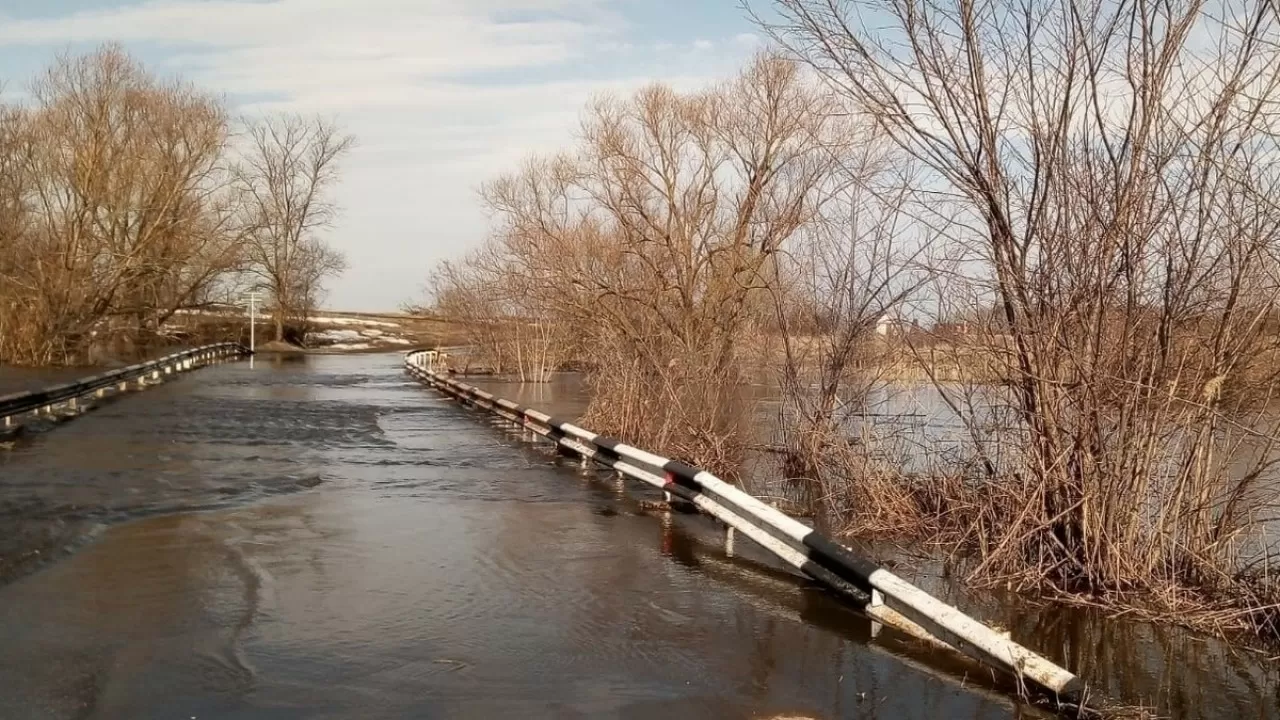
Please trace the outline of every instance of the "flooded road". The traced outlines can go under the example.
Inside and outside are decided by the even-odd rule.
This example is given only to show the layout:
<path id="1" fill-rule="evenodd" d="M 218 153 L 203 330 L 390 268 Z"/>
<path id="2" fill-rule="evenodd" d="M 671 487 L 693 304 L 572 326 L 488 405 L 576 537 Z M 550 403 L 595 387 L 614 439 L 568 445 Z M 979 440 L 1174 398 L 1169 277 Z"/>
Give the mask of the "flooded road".
<path id="1" fill-rule="evenodd" d="M 883 629 L 877 636 L 864 618 L 772 566 L 739 543 L 740 557 L 725 558 L 716 528 L 704 519 L 641 511 L 644 491 L 556 457 L 409 382 L 397 356 L 310 356 L 295 362 L 220 365 L 126 397 L 0 454 L 0 521 L 12 572 L 0 595 L 0 718 L 308 718 L 493 717 L 764 718 L 782 714 L 827 718 L 1005 718 L 1042 716 L 984 688 L 982 674 Z"/>

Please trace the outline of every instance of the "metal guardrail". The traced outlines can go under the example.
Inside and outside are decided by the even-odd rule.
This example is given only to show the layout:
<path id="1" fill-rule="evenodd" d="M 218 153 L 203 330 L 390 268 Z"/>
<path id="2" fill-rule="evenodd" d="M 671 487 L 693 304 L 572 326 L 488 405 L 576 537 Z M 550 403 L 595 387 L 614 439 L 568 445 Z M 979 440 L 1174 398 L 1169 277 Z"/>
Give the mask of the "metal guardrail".
<path id="1" fill-rule="evenodd" d="M 703 470 L 622 443 L 436 373 L 430 368 L 437 354 L 433 350 L 408 352 L 404 363 L 409 374 L 452 397 L 495 414 L 557 444 L 560 448 L 662 490 L 669 498 L 678 497 L 740 532 L 795 569 L 852 599 L 869 618 L 922 639 L 952 649 L 1012 675 L 1022 688 L 1029 683 L 1064 707 L 1082 707 L 1083 685 L 1077 676 L 998 631 L 969 616 L 815 530 Z"/>
<path id="2" fill-rule="evenodd" d="M 195 368 L 216 360 L 247 355 L 249 351 L 238 343 L 218 343 L 170 354 L 163 357 L 70 382 L 36 390 L 0 396 L 0 426 L 11 427 L 15 418 L 27 413 L 44 411 L 65 403 L 73 405 L 80 398 L 93 394 L 104 395 L 109 388 L 116 387 L 123 390 L 130 381 L 144 383 L 149 379 L 158 381 L 161 376 Z"/>

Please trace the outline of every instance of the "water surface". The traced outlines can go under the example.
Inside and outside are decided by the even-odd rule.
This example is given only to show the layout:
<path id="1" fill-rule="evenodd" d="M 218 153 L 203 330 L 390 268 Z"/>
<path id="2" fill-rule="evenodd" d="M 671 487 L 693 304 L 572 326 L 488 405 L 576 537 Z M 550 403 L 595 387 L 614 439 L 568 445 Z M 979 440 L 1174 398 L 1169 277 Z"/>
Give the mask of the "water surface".
<path id="1" fill-rule="evenodd" d="M 1041 716 L 992 691 L 982 672 L 871 623 L 739 542 L 739 556 L 726 558 L 718 529 L 705 518 L 651 514 L 639 508 L 645 492 L 556 456 L 409 381 L 395 355 L 357 355 L 221 365 L 185 375 L 146 392 L 127 395 L 50 432 L 39 433 L 0 456 L 0 532 L 19 539 L 9 549 L 39 558 L 19 568 L 0 592 L 0 715 L 4 718 L 304 718 L 493 717 L 754 718 L 784 713 L 826 718 L 1000 718 Z M 547 396 L 544 408 L 572 413 Z"/>

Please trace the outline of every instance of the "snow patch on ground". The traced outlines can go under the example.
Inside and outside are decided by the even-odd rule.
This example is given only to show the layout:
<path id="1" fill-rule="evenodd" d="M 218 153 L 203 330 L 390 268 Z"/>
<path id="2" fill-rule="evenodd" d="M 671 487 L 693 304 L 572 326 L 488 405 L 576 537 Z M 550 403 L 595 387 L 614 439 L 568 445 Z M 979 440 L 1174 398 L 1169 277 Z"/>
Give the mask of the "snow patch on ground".
<path id="1" fill-rule="evenodd" d="M 336 329 L 332 329 L 309 334 L 309 340 L 327 343 L 343 343 L 356 342 L 363 339 L 363 335 L 358 330 Z"/>
<path id="2" fill-rule="evenodd" d="M 414 344 L 412 340 L 385 332 L 377 329 L 336 329 L 332 328 L 308 334 L 308 344 L 335 350 L 365 350 L 380 346 L 405 346 Z"/>
<path id="3" fill-rule="evenodd" d="M 331 317 L 310 317 L 309 321 L 317 324 L 348 325 L 376 326 L 380 327 L 399 328 L 400 324 L 390 322 L 359 318 Z"/>

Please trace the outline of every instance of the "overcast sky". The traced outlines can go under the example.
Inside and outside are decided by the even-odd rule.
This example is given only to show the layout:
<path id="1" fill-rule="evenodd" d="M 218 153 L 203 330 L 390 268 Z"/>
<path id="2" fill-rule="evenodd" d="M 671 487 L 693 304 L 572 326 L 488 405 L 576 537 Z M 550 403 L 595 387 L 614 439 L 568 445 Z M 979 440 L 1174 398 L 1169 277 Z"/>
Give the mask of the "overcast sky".
<path id="1" fill-rule="evenodd" d="M 461 254 L 484 238 L 489 224 L 475 193 L 480 182 L 515 167 L 526 154 L 557 149 L 572 141 L 582 107 L 594 93 L 630 90 L 656 78 L 687 88 L 726 78 L 756 50 L 759 40 L 735 0 L 151 0 L 5 0 L 0 5 L 0 78 L 16 96 L 32 75 L 61 50 L 88 50 L 106 41 L 118 41 L 160 74 L 178 74 L 224 96 L 237 112 L 299 111 L 332 116 L 358 137 L 358 146 L 344 164 L 343 181 L 336 194 L 344 213 L 328 239 L 347 254 L 350 269 L 331 285 L 327 307 L 354 310 L 389 310 L 420 296 L 426 275 L 437 260 Z"/>

